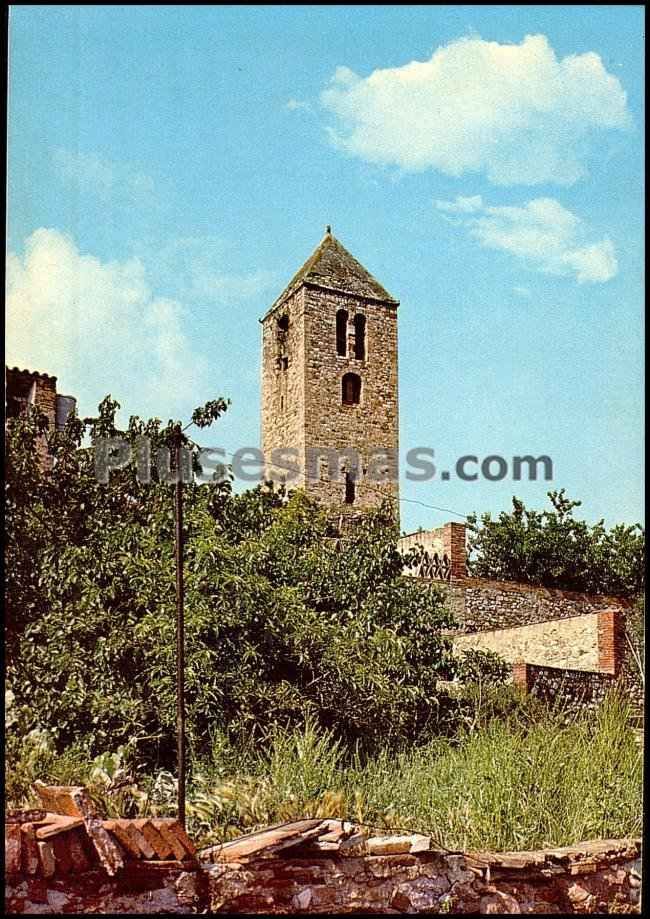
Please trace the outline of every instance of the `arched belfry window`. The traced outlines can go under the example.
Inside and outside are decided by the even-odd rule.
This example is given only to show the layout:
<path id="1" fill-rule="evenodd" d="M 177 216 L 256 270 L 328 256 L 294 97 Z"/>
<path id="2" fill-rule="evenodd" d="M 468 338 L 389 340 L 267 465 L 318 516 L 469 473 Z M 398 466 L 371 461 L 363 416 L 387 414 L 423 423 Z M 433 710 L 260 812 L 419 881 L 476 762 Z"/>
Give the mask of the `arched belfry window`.
<path id="1" fill-rule="evenodd" d="M 278 332 L 282 334 L 287 332 L 289 327 L 289 319 L 288 315 L 284 314 L 278 318 L 277 323 Z"/>
<path id="2" fill-rule="evenodd" d="M 348 405 L 360 404 L 361 388 L 361 379 L 356 373 L 346 373 L 342 379 L 342 403 Z"/>
<path id="3" fill-rule="evenodd" d="M 359 313 L 354 316 L 355 340 L 354 350 L 355 352 L 355 358 L 359 360 L 365 360 L 366 356 L 366 319 L 365 315 Z"/>
<path id="4" fill-rule="evenodd" d="M 346 356 L 347 352 L 347 334 L 348 314 L 346 310 L 342 309 L 337 311 L 336 318 L 336 346 L 337 354 L 341 356 Z"/>

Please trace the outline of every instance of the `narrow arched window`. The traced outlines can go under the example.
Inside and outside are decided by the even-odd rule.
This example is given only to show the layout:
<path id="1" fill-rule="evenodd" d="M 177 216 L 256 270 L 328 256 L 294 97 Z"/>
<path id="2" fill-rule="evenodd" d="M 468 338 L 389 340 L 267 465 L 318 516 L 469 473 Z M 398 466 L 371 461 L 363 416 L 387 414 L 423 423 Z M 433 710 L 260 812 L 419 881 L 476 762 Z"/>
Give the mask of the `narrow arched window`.
<path id="1" fill-rule="evenodd" d="M 347 332 L 348 314 L 346 310 L 341 309 L 337 311 L 336 318 L 336 346 L 337 354 L 341 356 L 346 356 L 347 352 Z"/>
<path id="2" fill-rule="evenodd" d="M 278 332 L 283 333 L 287 333 L 289 326 L 289 316 L 285 314 L 278 318 L 277 323 Z"/>
<path id="3" fill-rule="evenodd" d="M 354 503 L 356 495 L 356 487 L 355 482 L 351 474 L 347 471 L 345 479 L 345 503 L 350 505 Z"/>
<path id="4" fill-rule="evenodd" d="M 361 392 L 361 379 L 357 374 L 351 373 L 346 373 L 342 379 L 342 404 L 351 405 L 359 404 Z"/>
<path id="5" fill-rule="evenodd" d="M 354 319 L 355 337 L 355 344 L 354 346 L 355 358 L 359 360 L 365 360 L 366 354 L 366 317 L 362 314 L 356 314 Z"/>

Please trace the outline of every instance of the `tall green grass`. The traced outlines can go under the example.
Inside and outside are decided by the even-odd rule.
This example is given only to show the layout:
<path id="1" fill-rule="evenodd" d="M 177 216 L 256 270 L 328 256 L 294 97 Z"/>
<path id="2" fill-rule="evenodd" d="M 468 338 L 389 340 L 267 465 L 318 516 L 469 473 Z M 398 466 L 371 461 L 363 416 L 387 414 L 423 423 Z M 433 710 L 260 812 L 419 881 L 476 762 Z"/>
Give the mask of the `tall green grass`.
<path id="1" fill-rule="evenodd" d="M 441 844 L 454 849 L 526 849 L 569 844 L 586 839 L 640 835 L 642 818 L 642 756 L 634 736 L 632 711 L 624 698 L 613 693 L 597 710 L 572 718 L 564 711 L 549 711 L 532 719 L 492 719 L 456 737 L 435 739 L 426 745 L 399 751 L 385 749 L 369 758 L 345 749 L 330 735 L 308 722 L 301 731 L 274 731 L 262 746 L 233 746 L 217 735 L 211 761 L 193 764 L 187 804 L 190 830 L 202 844 L 230 838 L 259 826 L 303 816 L 344 817 L 385 829 L 410 829 L 432 834 Z M 49 756 L 44 781 L 91 781 L 106 807 L 148 813 L 174 813 L 175 796 L 173 778 L 168 774 L 140 777 L 130 800 L 111 798 L 106 766 L 90 768 L 74 756 Z M 7 763 L 11 799 L 27 802 L 29 795 Z M 34 776 L 39 766 L 31 761 L 29 773 Z M 112 776 L 120 764 L 112 761 Z"/>
<path id="2" fill-rule="evenodd" d="M 640 835 L 642 820 L 642 758 L 634 734 L 631 708 L 623 697 L 613 693 L 598 709 L 576 718 L 559 709 L 529 724 L 493 719 L 474 732 L 398 752 L 385 750 L 369 759 L 347 753 L 334 739 L 308 723 L 302 732 L 275 732 L 263 749 L 245 751 L 236 771 L 222 775 L 219 757 L 202 767 L 198 795 L 206 809 L 196 828 L 221 839 L 256 826 L 304 815 L 346 817 L 381 828 L 412 829 L 430 833 L 447 848 L 509 850 L 571 844 L 586 839 Z"/>

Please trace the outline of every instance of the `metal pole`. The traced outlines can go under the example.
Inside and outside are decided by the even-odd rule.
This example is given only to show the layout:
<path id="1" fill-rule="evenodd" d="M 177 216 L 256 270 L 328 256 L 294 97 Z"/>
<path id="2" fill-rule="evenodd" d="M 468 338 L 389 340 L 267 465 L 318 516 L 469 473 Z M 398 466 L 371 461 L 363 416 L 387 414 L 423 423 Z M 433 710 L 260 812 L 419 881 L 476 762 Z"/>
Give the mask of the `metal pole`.
<path id="1" fill-rule="evenodd" d="M 176 628 L 177 650 L 177 756 L 178 778 L 178 822 L 185 828 L 185 713 L 184 686 L 184 593 L 183 570 L 183 489 L 181 456 L 182 434 L 180 424 L 175 429 L 175 464 L 177 477 L 175 491 L 175 547 L 176 569 Z"/>

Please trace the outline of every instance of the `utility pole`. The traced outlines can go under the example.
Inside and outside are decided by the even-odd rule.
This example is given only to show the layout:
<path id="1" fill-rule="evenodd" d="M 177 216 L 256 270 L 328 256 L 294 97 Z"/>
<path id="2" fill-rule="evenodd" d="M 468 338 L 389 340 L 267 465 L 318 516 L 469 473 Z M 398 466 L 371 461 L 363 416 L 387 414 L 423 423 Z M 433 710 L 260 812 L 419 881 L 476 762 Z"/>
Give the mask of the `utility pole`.
<path id="1" fill-rule="evenodd" d="M 185 654 L 184 643 L 184 591 L 183 568 L 183 506 L 182 431 L 179 423 L 174 432 L 176 480 L 175 489 L 175 548 L 176 570 L 176 628 L 177 650 L 177 757 L 178 779 L 178 821 L 185 830 L 185 786 L 186 782 L 185 767 L 185 710 L 184 687 Z"/>

